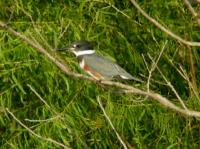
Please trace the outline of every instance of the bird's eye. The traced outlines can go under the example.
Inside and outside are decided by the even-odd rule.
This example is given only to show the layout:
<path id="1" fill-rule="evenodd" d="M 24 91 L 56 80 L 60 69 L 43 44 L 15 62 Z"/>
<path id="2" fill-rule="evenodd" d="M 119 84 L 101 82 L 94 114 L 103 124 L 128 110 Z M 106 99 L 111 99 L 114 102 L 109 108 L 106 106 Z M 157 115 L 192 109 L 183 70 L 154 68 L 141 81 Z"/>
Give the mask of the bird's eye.
<path id="1" fill-rule="evenodd" d="M 80 45 L 78 44 L 74 46 L 77 48 L 80 48 Z"/>

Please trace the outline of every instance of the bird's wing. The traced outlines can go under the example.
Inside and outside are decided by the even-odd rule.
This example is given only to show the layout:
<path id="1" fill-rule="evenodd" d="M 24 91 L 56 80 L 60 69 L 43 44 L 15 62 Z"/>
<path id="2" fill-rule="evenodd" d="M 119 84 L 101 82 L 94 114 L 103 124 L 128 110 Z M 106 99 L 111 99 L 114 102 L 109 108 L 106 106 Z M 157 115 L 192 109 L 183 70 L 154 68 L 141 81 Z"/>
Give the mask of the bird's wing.
<path id="1" fill-rule="evenodd" d="M 140 82 L 144 82 L 138 78 L 134 77 L 122 68 L 118 65 L 116 63 L 115 66 L 119 73 L 119 75 L 122 79 L 133 80 Z"/>
<path id="2" fill-rule="evenodd" d="M 119 74 L 118 71 L 115 67 L 115 63 L 114 63 L 111 61 L 101 56 L 95 55 L 88 55 L 84 56 L 84 58 L 88 66 L 95 71 L 99 72 L 99 73 L 108 78 L 111 78 L 116 75 Z"/>
<path id="3" fill-rule="evenodd" d="M 88 66 L 95 71 L 99 72 L 100 73 L 107 78 L 108 78 L 112 79 L 110 78 L 120 77 L 120 78 L 129 80 L 130 79 L 135 80 L 141 82 L 142 82 L 142 81 L 134 77 L 118 65 L 110 60 L 98 55 L 86 55 L 88 56 L 84 56 L 84 57 L 86 61 Z"/>
<path id="4" fill-rule="evenodd" d="M 133 79 L 133 76 L 127 72 L 122 68 L 118 65 L 116 64 L 114 64 L 115 68 L 117 69 L 120 76 L 121 77 L 124 79 Z"/>

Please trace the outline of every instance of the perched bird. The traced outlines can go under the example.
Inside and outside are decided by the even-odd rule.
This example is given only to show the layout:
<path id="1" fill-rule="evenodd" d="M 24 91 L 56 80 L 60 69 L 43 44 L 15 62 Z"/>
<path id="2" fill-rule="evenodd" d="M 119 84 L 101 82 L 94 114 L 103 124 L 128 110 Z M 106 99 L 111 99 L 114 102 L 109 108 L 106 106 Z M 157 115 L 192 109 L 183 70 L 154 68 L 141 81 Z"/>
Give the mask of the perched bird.
<path id="1" fill-rule="evenodd" d="M 134 80 L 140 82 L 144 82 L 139 79 L 134 77 L 123 69 L 119 65 L 104 57 L 96 54 L 92 43 L 88 41 L 79 41 L 75 42 L 66 47 L 60 49 L 56 49 L 56 50 L 63 51 L 63 50 L 73 52 L 76 56 L 79 62 L 80 67 L 90 75 L 96 79 L 99 80 L 110 80 L 116 78 L 120 78 L 126 80 Z"/>

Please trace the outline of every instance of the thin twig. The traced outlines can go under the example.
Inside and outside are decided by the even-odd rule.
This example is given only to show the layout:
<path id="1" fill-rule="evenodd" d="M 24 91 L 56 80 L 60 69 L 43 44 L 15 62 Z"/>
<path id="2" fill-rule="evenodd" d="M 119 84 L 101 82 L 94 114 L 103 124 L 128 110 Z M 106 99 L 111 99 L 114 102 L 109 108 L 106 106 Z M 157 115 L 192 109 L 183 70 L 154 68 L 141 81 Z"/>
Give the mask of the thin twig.
<path id="1" fill-rule="evenodd" d="M 189 49 L 189 60 L 190 70 L 191 80 L 192 88 L 196 91 L 194 92 L 198 91 L 197 85 L 196 74 L 195 66 L 194 62 L 194 58 L 192 48 L 189 46 L 186 47 Z"/>
<path id="2" fill-rule="evenodd" d="M 185 5 L 186 5 L 193 16 L 194 18 L 197 22 L 200 27 L 200 20 L 199 15 L 193 8 L 191 4 L 188 0 L 184 0 Z"/>
<path id="3" fill-rule="evenodd" d="M 122 139 L 119 134 L 116 130 L 109 117 L 106 113 L 103 107 L 99 96 L 98 95 L 97 100 L 102 111 L 105 117 L 113 130 L 117 136 L 118 139 L 124 148 L 124 149 L 128 149 L 126 145 Z"/>
<path id="4" fill-rule="evenodd" d="M 175 89 L 173 85 L 172 85 L 170 81 L 167 80 L 167 79 L 158 66 L 156 64 L 156 67 L 159 72 L 167 84 L 171 89 L 174 93 L 179 101 L 183 107 L 183 108 L 187 110 L 187 108 L 184 103 L 183 101 L 176 90 Z M 149 57 L 153 63 L 155 63 L 152 57 L 149 55 Z"/>
<path id="5" fill-rule="evenodd" d="M 188 75 L 187 74 L 180 65 L 180 69 L 178 69 L 172 61 L 172 59 L 171 61 L 168 57 L 167 61 L 168 60 L 173 68 L 179 73 L 182 78 L 186 80 L 194 93 L 197 99 L 200 101 L 199 93 L 197 91 L 194 87 L 189 79 Z"/>
<path id="6" fill-rule="evenodd" d="M 23 13 L 29 17 L 31 21 L 34 28 L 34 29 L 39 36 L 42 41 L 42 43 L 46 45 L 49 49 L 53 49 L 52 48 L 43 37 L 40 32 L 36 26 L 35 22 L 32 17 L 29 13 L 19 6 L 18 6 L 20 10 L 22 10 Z"/>
<path id="7" fill-rule="evenodd" d="M 155 63 L 152 63 L 152 66 L 150 70 L 149 69 L 149 74 L 147 82 L 147 90 L 149 93 L 150 89 L 149 91 L 150 81 L 151 77 L 153 72 L 156 68 L 159 61 L 163 53 L 168 41 L 167 40 L 164 44 L 164 45 Z"/>
<path id="8" fill-rule="evenodd" d="M 47 104 L 47 102 L 38 94 L 40 93 L 36 93 L 38 92 L 29 84 L 26 85 L 32 90 L 30 91 L 33 91 L 38 98 L 49 108 L 51 107 Z"/>
<path id="9" fill-rule="evenodd" d="M 34 131 L 29 128 L 18 119 L 7 107 L 6 110 L 17 122 L 29 132 L 34 136 L 35 136 L 41 139 L 52 143 L 57 145 L 66 149 L 67 149 L 71 148 L 65 145 L 50 138 L 46 138 L 34 132 Z"/>
<path id="10" fill-rule="evenodd" d="M 97 81 L 91 77 L 88 77 L 84 75 L 76 73 L 71 72 L 67 66 L 63 64 L 58 60 L 55 58 L 40 45 L 34 42 L 28 38 L 24 35 L 18 32 L 17 32 L 10 27 L 9 27 L 4 23 L 1 21 L 0 22 L 0 27 L 4 28 L 11 33 L 22 40 L 23 41 L 27 43 L 37 50 L 39 52 L 43 54 L 47 57 L 53 62 L 63 71 L 67 73 L 68 75 L 80 78 L 89 80 L 93 81 Z"/>
<path id="11" fill-rule="evenodd" d="M 199 94 L 196 90 L 191 82 L 187 73 L 186 74 L 186 70 L 184 70 L 182 66 L 179 66 L 180 70 L 180 71 L 183 75 L 184 76 L 186 81 L 187 81 L 189 85 L 192 89 L 194 93 L 198 100 L 199 99 L 200 100 Z"/>
<path id="12" fill-rule="evenodd" d="M 196 42 L 188 41 L 175 34 L 171 31 L 163 26 L 158 22 L 147 14 L 138 4 L 135 0 L 130 0 L 135 7 L 137 8 L 140 13 L 152 23 L 156 26 L 161 30 L 173 38 L 186 45 L 193 46 L 200 46 L 200 42 Z"/>
<path id="13" fill-rule="evenodd" d="M 64 34 L 67 30 L 71 24 L 71 19 L 69 22 L 64 29 L 65 30 L 61 30 L 61 31 L 58 38 L 60 40 L 63 36 Z M 62 26 L 61 29 L 63 28 Z M 56 46 L 56 48 L 57 48 L 57 47 Z"/>
<path id="14" fill-rule="evenodd" d="M 115 6 L 115 5 L 108 1 L 108 2 L 104 0 L 105 1 L 99 0 L 92 0 L 95 2 L 104 3 L 108 5 L 109 6 L 103 8 L 113 8 L 115 11 L 128 19 L 133 22 L 140 26 L 141 26 L 141 24 L 135 20 L 130 19 L 133 17 L 131 17 L 127 14 L 121 10 L 120 10 L 116 7 Z M 91 0 L 87 1 L 90 2 L 90 1 Z"/>
<path id="15" fill-rule="evenodd" d="M 144 54 L 142 54 L 142 57 L 145 65 L 147 69 L 147 71 L 151 71 L 150 70 L 149 68 L 146 60 Z"/>
<path id="16" fill-rule="evenodd" d="M 42 119 L 39 120 L 29 119 L 28 118 L 24 119 L 25 121 L 32 122 L 48 122 L 61 117 L 60 115 L 47 119 L 40 120 Z"/>

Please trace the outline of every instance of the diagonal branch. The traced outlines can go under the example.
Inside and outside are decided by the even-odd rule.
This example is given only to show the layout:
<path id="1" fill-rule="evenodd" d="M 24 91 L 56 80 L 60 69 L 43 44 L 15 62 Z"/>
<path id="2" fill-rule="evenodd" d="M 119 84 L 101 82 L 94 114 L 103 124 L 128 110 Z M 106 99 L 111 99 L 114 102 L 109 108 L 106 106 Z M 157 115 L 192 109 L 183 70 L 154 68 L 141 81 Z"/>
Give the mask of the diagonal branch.
<path id="1" fill-rule="evenodd" d="M 56 141 L 56 140 L 51 139 L 53 138 L 48 138 L 44 137 L 39 134 L 36 133 L 28 127 L 17 118 L 7 107 L 6 110 L 14 119 L 15 120 L 23 127 L 29 132 L 32 133 L 30 134 L 42 140 L 52 143 L 65 149 L 69 149 L 71 148 L 61 143 Z"/>
<path id="2" fill-rule="evenodd" d="M 194 18 L 197 22 L 200 27 L 200 20 L 199 15 L 194 9 L 191 4 L 188 0 L 184 0 L 185 5 L 186 5 Z"/>
<path id="3" fill-rule="evenodd" d="M 147 96 L 157 101 L 162 105 L 170 109 L 180 113 L 187 116 L 198 117 L 200 117 L 200 112 L 195 111 L 186 109 L 183 109 L 177 106 L 170 101 L 166 98 L 159 94 L 155 93 L 151 91 L 150 92 L 144 91 L 142 90 L 129 85 L 126 85 L 122 83 L 110 81 L 102 81 L 100 82 L 90 77 L 88 77 L 84 75 L 72 72 L 67 67 L 67 66 L 63 64 L 58 60 L 55 58 L 40 45 L 37 42 L 37 44 L 28 38 L 24 35 L 16 31 L 1 21 L 0 22 L 0 28 L 3 28 L 9 32 L 13 35 L 19 38 L 30 45 L 31 46 L 36 50 L 41 53 L 45 55 L 50 60 L 59 68 L 66 74 L 73 77 L 91 81 L 95 83 L 100 83 L 105 85 L 114 86 L 123 89 L 128 90 L 128 92 L 137 94 Z"/>
<path id="4" fill-rule="evenodd" d="M 118 139 L 124 148 L 124 149 L 128 149 L 126 145 L 122 139 L 117 131 L 114 126 L 108 115 L 107 115 L 103 106 L 101 102 L 101 100 L 99 96 L 98 95 L 97 100 L 102 111 L 104 115 L 111 127 L 115 133 Z"/>
<path id="5" fill-rule="evenodd" d="M 152 23 L 162 31 L 164 32 L 173 38 L 186 45 L 191 46 L 198 46 L 198 47 L 200 46 L 200 42 L 196 42 L 188 41 L 182 38 L 175 34 L 167 28 L 166 28 L 163 26 L 157 21 L 151 17 L 139 6 L 135 0 L 130 0 L 132 3 L 138 10 L 142 15 Z"/>

